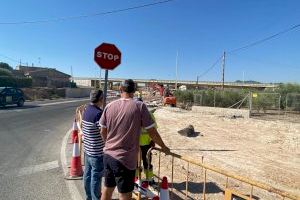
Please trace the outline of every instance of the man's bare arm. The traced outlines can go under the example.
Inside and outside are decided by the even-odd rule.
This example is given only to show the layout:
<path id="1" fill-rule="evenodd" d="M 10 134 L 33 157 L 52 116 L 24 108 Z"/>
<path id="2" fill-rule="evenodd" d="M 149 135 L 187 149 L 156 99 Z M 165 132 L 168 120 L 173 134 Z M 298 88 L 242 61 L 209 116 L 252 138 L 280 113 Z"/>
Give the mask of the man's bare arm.
<path id="1" fill-rule="evenodd" d="M 171 152 L 170 151 L 170 150 L 164 143 L 162 139 L 157 131 L 155 127 L 151 127 L 153 128 L 147 129 L 147 131 L 149 134 L 149 135 L 154 142 L 160 146 L 165 153 Z"/>
<path id="2" fill-rule="evenodd" d="M 103 141 L 105 142 L 107 138 L 107 128 L 105 128 L 101 127 L 101 131 L 100 131 Z"/>

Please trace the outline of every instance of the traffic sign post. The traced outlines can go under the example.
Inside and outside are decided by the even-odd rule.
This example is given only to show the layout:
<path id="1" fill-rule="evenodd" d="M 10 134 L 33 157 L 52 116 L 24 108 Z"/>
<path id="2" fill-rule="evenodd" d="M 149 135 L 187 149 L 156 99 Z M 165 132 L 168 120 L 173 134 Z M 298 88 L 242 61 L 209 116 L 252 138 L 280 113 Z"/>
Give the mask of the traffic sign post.
<path id="1" fill-rule="evenodd" d="M 106 104 L 107 91 L 108 79 L 108 70 L 112 70 L 116 68 L 121 62 L 121 53 L 117 47 L 115 45 L 106 43 L 103 43 L 97 47 L 94 52 L 94 61 L 103 69 L 105 69 L 105 74 L 104 93 L 104 97 L 103 108 L 105 108 Z"/>
<path id="2" fill-rule="evenodd" d="M 107 92 L 108 78 L 108 70 L 105 70 L 105 76 L 104 89 L 104 93 L 103 106 L 103 110 L 105 108 L 106 104 Z"/>

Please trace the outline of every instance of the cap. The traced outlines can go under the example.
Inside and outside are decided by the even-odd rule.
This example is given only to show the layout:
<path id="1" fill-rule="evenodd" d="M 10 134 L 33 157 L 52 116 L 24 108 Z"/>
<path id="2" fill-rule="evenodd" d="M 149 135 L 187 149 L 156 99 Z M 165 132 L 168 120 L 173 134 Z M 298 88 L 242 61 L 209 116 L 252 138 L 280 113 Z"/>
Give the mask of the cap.
<path id="1" fill-rule="evenodd" d="M 90 101 L 93 103 L 97 103 L 102 97 L 103 99 L 103 91 L 101 90 L 92 90 L 90 94 Z"/>
<path id="2" fill-rule="evenodd" d="M 132 79 L 129 79 L 125 80 L 121 82 L 121 86 L 126 93 L 134 93 L 136 89 L 136 87 L 135 83 Z"/>

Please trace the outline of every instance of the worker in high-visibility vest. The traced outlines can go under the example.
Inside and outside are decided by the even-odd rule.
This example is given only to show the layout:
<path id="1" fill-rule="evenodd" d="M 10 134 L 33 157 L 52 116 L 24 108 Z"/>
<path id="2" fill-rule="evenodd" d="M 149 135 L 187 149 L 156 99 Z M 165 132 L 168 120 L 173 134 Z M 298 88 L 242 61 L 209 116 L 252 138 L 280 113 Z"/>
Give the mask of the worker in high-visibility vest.
<path id="1" fill-rule="evenodd" d="M 135 97 L 138 99 L 141 99 L 142 97 L 142 95 L 140 91 L 136 91 L 135 93 Z"/>
<path id="2" fill-rule="evenodd" d="M 139 141 L 141 152 L 143 165 L 144 173 L 146 178 L 149 182 L 153 182 L 153 175 L 154 177 L 153 170 L 153 166 L 151 163 L 151 153 L 150 156 L 149 162 L 148 164 L 147 153 L 150 148 L 155 146 L 155 144 L 151 139 L 151 138 L 148 133 L 144 128 L 142 128 L 140 136 Z M 156 123 L 155 118 L 152 112 L 150 112 L 151 117 L 155 123 L 155 128 L 157 128 L 157 124 Z M 136 100 L 141 101 L 142 101 L 141 97 Z M 138 172 L 139 171 L 135 172 L 138 173 Z M 138 168 L 137 170 L 139 170 Z"/>

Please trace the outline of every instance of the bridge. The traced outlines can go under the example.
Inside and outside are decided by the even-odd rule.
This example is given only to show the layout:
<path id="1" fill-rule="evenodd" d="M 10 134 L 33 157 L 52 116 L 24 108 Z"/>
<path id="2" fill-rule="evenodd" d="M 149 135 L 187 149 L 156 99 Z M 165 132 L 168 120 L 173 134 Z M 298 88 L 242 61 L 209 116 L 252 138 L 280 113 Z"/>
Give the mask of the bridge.
<path id="1" fill-rule="evenodd" d="M 200 81 L 192 81 L 178 80 L 177 83 L 178 87 L 184 85 L 189 89 L 195 89 L 220 88 L 222 87 L 222 82 Z M 224 88 L 249 88 L 263 90 L 267 88 L 269 88 L 274 89 L 278 87 L 278 84 L 259 83 L 255 84 L 250 83 L 228 82 L 224 82 Z M 171 80 L 151 79 L 132 79 L 137 83 L 138 87 L 150 87 L 152 83 L 153 84 L 159 84 L 168 85 L 172 88 L 175 88 L 176 80 Z M 99 78 L 85 77 L 74 77 L 73 79 L 77 86 L 82 87 L 94 87 L 99 86 L 100 81 Z M 115 86 L 118 86 L 120 82 L 124 81 L 126 79 L 122 78 L 109 78 L 108 81 L 109 88 L 111 89 Z M 104 84 L 104 79 L 101 80 L 101 85 Z"/>

